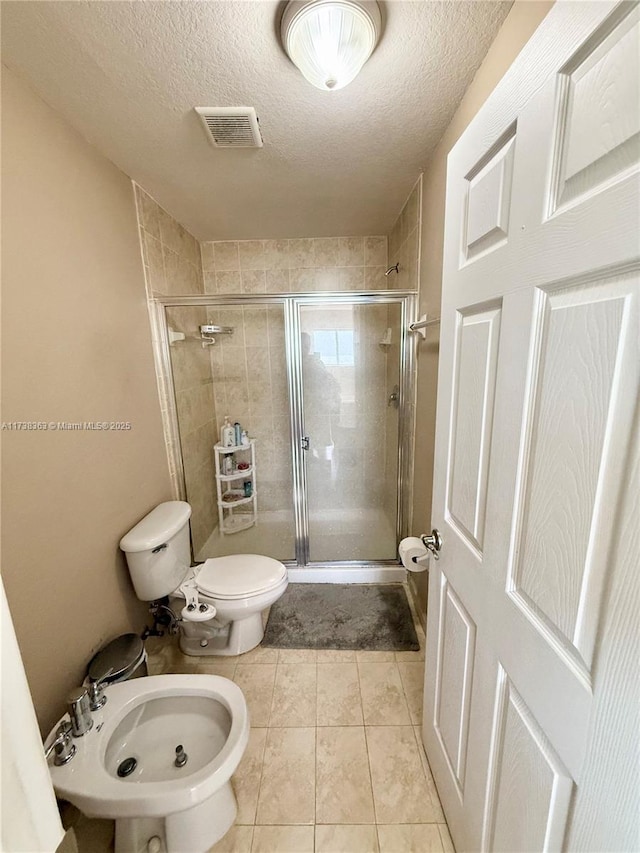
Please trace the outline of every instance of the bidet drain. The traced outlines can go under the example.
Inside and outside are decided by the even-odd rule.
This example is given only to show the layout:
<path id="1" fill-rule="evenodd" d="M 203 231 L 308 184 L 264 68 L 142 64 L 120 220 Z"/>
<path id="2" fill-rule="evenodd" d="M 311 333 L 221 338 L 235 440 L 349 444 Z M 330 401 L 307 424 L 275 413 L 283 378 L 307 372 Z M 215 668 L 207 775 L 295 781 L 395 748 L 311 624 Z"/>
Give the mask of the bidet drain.
<path id="1" fill-rule="evenodd" d="M 118 767 L 117 772 L 118 777 L 126 777 L 132 773 L 135 769 L 137 765 L 137 760 L 133 757 L 128 757 L 122 761 Z"/>

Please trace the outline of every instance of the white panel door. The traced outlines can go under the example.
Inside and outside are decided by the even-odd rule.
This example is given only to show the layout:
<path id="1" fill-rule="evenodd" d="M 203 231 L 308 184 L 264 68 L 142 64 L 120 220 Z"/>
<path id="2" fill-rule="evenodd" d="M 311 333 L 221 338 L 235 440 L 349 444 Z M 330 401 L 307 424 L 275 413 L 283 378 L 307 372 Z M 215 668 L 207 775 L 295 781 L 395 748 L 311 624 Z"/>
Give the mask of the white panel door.
<path id="1" fill-rule="evenodd" d="M 638 417 L 640 378 L 639 316 L 640 10 L 636 3 L 575 3 L 559 0 L 449 156 L 448 171 L 433 521 L 443 540 L 440 562 L 431 561 L 423 735 L 455 845 L 459 851 L 640 850 L 637 752 L 640 553 Z"/>

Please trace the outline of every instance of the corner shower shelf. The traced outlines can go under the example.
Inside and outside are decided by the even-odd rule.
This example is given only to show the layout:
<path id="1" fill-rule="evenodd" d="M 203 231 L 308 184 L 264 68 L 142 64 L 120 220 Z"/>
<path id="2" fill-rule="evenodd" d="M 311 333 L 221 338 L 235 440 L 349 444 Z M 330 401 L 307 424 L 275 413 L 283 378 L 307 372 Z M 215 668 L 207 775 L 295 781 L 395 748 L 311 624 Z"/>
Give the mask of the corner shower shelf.
<path id="1" fill-rule="evenodd" d="M 220 533 L 224 535 L 233 534 L 252 527 L 257 522 L 257 502 L 256 479 L 255 450 L 255 440 L 251 439 L 249 445 L 226 447 L 219 444 L 214 445 L 215 459 L 215 472 Z M 220 461 L 232 453 L 236 462 L 235 454 L 239 455 L 240 461 L 249 462 L 249 468 L 240 471 L 237 470 L 230 474 L 223 474 Z M 245 496 L 243 491 L 232 487 L 232 483 L 239 480 L 251 480 L 251 496 Z M 245 509 L 234 515 L 234 510 L 241 506 Z M 223 500 L 226 494 L 233 496 L 233 500 Z"/>

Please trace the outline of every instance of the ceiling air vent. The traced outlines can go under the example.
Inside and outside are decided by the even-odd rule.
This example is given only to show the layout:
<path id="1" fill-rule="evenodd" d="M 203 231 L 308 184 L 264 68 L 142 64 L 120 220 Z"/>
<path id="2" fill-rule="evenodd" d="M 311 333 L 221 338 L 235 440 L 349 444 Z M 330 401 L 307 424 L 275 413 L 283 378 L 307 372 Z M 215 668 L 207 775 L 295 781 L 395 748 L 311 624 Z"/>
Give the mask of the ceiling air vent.
<path id="1" fill-rule="evenodd" d="M 254 107 L 237 107 L 203 108 L 195 107 L 196 111 L 199 115 L 207 132 L 207 136 L 215 147 L 229 148 L 234 147 L 262 147 L 263 143 L 256 113 Z"/>

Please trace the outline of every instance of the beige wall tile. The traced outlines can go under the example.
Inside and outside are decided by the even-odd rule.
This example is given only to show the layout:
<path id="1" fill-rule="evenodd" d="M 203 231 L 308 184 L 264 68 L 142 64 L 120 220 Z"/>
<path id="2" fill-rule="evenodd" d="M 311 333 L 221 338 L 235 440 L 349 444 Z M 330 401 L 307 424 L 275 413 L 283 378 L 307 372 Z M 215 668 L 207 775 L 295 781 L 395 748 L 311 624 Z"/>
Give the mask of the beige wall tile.
<path id="1" fill-rule="evenodd" d="M 221 271 L 215 273 L 216 279 L 216 289 L 218 294 L 235 294 L 240 293 L 242 289 L 241 280 L 241 275 L 239 271 Z"/>
<path id="2" fill-rule="evenodd" d="M 443 848 L 437 824 L 411 825 L 378 825 L 378 832 L 380 853 L 443 853 Z"/>
<path id="3" fill-rule="evenodd" d="M 241 272 L 242 286 L 242 293 L 264 293 L 266 289 L 266 281 L 264 269 L 248 269 Z"/>
<path id="4" fill-rule="evenodd" d="M 195 295 L 203 292 L 202 280 L 197 269 L 193 264 L 177 253 L 163 246 L 163 250 L 167 293 L 177 295 Z"/>
<path id="5" fill-rule="evenodd" d="M 360 237 L 341 237 L 339 240 L 339 248 L 337 265 L 343 267 L 364 266 L 364 238 Z"/>
<path id="6" fill-rule="evenodd" d="M 149 285 L 153 292 L 166 293 L 166 284 L 163 253 L 160 241 L 156 239 L 149 234 L 145 232 L 145 254 L 148 267 Z"/>
<path id="7" fill-rule="evenodd" d="M 200 244 L 202 268 L 203 266 L 203 271 L 211 271 L 215 270 L 214 250 L 215 242 L 204 242 Z"/>
<path id="8" fill-rule="evenodd" d="M 234 682 L 242 689 L 249 708 L 251 727 L 264 727 L 268 725 L 276 671 L 276 666 L 268 664 L 238 664 L 234 678 Z"/>
<path id="9" fill-rule="evenodd" d="M 338 267 L 328 267 L 316 270 L 314 285 L 315 291 L 333 291 L 341 289 L 340 271 Z"/>
<path id="10" fill-rule="evenodd" d="M 355 662 L 348 663 L 324 663 L 318 664 L 317 673 L 317 726 L 363 726 L 363 717 L 357 666 Z"/>
<path id="11" fill-rule="evenodd" d="M 135 184 L 135 192 L 138 203 L 138 211 L 140 220 L 143 227 L 146 231 L 156 239 L 160 240 L 159 207 L 155 201 L 139 186 Z"/>
<path id="12" fill-rule="evenodd" d="M 254 241 L 240 241 L 238 244 L 238 249 L 240 268 L 242 271 L 247 270 L 265 270 L 265 262 L 263 241 L 258 240 Z"/>
<path id="13" fill-rule="evenodd" d="M 250 853 L 314 853 L 314 827 L 310 826 L 256 826 L 254 830 L 253 845 Z"/>
<path id="14" fill-rule="evenodd" d="M 378 845 L 376 827 L 372 825 L 358 825 L 354 826 L 344 825 L 323 825 L 315 827 L 315 853 L 378 853 Z M 400 849 L 394 853 L 404 853 Z"/>
<path id="15" fill-rule="evenodd" d="M 255 728 L 250 729 L 249 742 L 238 767 L 232 778 L 232 784 L 238 803 L 238 813 L 235 823 L 253 825 L 255 821 L 263 762 L 267 733 L 267 728 Z"/>
<path id="16" fill-rule="evenodd" d="M 275 728 L 268 731 L 256 820 L 258 824 L 278 824 L 283 825 L 314 824 L 315 815 L 315 727 L 307 728 Z"/>
<path id="17" fill-rule="evenodd" d="M 421 723 L 422 719 L 423 694 L 424 682 L 424 662 L 398 662 L 398 666 L 407 703 L 412 724 L 416 725 Z"/>
<path id="18" fill-rule="evenodd" d="M 367 266 L 365 269 L 365 288 L 368 290 L 382 290 L 389 289 L 389 277 L 385 276 L 386 268 L 385 266 Z"/>
<path id="19" fill-rule="evenodd" d="M 364 718 L 366 725 L 407 725 L 411 722 L 396 661 L 387 663 L 370 663 L 362 662 L 358 663 Z"/>
<path id="20" fill-rule="evenodd" d="M 305 238 L 301 239 L 294 239 L 289 241 L 289 265 L 291 269 L 300 268 L 312 268 L 314 265 L 314 241 L 310 238 Z"/>
<path id="21" fill-rule="evenodd" d="M 314 238 L 314 267 L 334 267 L 340 265 L 338 259 L 340 248 L 340 242 L 339 238 Z"/>
<path id="22" fill-rule="evenodd" d="M 267 270 L 285 270 L 289 268 L 289 240 L 265 240 L 263 245 L 264 257 L 264 268 Z"/>
<path id="23" fill-rule="evenodd" d="M 240 268 L 238 248 L 238 243 L 233 241 L 225 242 L 214 242 L 214 263 L 216 271 L 239 270 Z"/>
<path id="24" fill-rule="evenodd" d="M 366 735 L 377 823 L 382 824 L 428 823 L 437 822 L 439 813 L 433 808 L 424 772 L 416 747 L 416 742 L 411 726 L 387 726 L 385 727 L 366 727 Z"/>
<path id="25" fill-rule="evenodd" d="M 355 266 L 353 267 L 348 267 L 340 268 L 338 272 L 341 289 L 350 291 L 363 290 L 365 281 L 364 276 L 364 267 L 360 266 L 360 267 Z"/>
<path id="26" fill-rule="evenodd" d="M 316 722 L 316 664 L 279 664 L 277 667 L 269 725 L 275 727 L 314 726 Z"/>
<path id="27" fill-rule="evenodd" d="M 289 269 L 273 268 L 275 269 L 266 268 L 266 291 L 274 293 L 286 292 L 290 289 L 289 278 Z M 285 259 L 288 264 L 288 255 Z"/>
<path id="28" fill-rule="evenodd" d="M 338 824 L 373 823 L 375 818 L 364 727 L 326 727 L 317 729 L 316 782 L 316 823 Z"/>
<path id="29" fill-rule="evenodd" d="M 311 268 L 292 268 L 289 273 L 289 284 L 292 292 L 309 292 L 314 290 L 316 277 L 315 270 Z"/>
<path id="30" fill-rule="evenodd" d="M 387 238 L 383 236 L 372 236 L 365 238 L 364 247 L 364 266 L 387 266 Z"/>
<path id="31" fill-rule="evenodd" d="M 208 294 L 213 294 L 217 293 L 216 275 L 215 271 L 205 271 L 203 274 L 204 292 Z"/>

